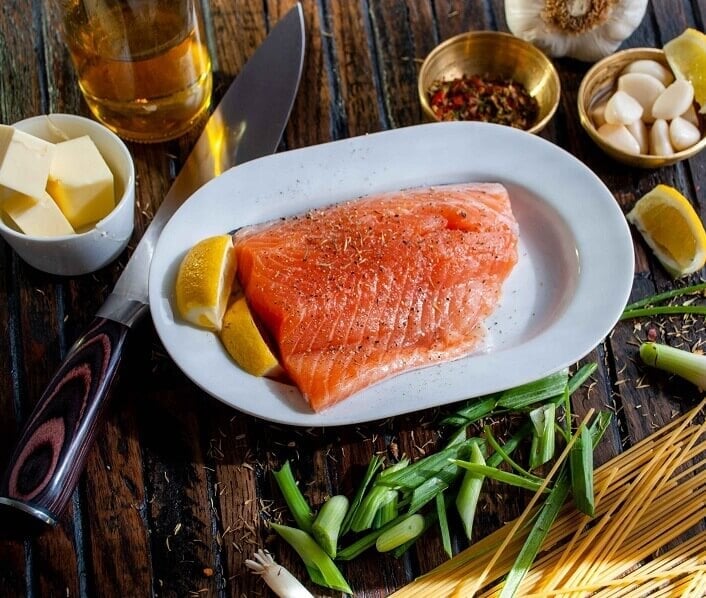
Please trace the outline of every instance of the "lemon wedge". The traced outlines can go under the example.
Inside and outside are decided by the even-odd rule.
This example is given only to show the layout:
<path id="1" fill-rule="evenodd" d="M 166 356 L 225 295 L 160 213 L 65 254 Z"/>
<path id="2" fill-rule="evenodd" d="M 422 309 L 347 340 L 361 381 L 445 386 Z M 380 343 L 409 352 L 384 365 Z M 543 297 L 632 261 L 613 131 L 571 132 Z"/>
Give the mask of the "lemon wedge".
<path id="1" fill-rule="evenodd" d="M 181 318 L 194 325 L 216 331 L 221 330 L 221 324 L 231 290 L 236 270 L 236 260 L 231 235 L 219 235 L 202 240 L 189 250 L 181 262 L 177 276 L 175 288 L 176 307 Z"/>
<path id="2" fill-rule="evenodd" d="M 220 334 L 221 341 L 233 360 L 245 371 L 255 376 L 273 376 L 281 371 L 277 360 L 264 339 L 253 318 L 245 298 L 241 296 L 230 303 L 224 315 L 222 328 Z"/>
<path id="3" fill-rule="evenodd" d="M 690 81 L 694 88 L 694 96 L 699 105 L 701 113 L 706 113 L 706 35 L 696 29 L 688 28 L 682 34 L 665 44 L 663 48 L 666 58 L 676 77 Z"/>
<path id="4" fill-rule="evenodd" d="M 689 201 L 674 188 L 661 183 L 641 198 L 627 215 L 627 219 L 638 229 L 658 259 L 675 278 L 695 272 L 702 268 L 706 262 L 706 233 L 702 222 Z"/>

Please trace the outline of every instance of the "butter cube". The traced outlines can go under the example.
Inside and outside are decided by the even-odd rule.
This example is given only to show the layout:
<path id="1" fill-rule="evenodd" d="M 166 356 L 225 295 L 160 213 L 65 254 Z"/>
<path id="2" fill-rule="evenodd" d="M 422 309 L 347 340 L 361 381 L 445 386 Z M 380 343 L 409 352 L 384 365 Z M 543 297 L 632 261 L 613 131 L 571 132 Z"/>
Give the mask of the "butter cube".
<path id="1" fill-rule="evenodd" d="M 94 223 L 108 215 L 115 206 L 113 175 L 94 143 L 87 135 L 56 144 L 54 157 L 51 163 L 46 188 L 70 223 L 76 230 Z"/>
<path id="2" fill-rule="evenodd" d="M 0 187 L 0 198 L 9 196 L 19 193 L 35 197 L 41 197 L 44 192 L 55 148 L 53 144 L 7 125 L 0 125 Z"/>
<path id="3" fill-rule="evenodd" d="M 74 230 L 53 199 L 43 190 L 38 198 L 16 193 L 5 198 L 0 205 L 11 222 L 22 232 L 28 235 L 40 237 L 53 237 L 74 234 Z"/>

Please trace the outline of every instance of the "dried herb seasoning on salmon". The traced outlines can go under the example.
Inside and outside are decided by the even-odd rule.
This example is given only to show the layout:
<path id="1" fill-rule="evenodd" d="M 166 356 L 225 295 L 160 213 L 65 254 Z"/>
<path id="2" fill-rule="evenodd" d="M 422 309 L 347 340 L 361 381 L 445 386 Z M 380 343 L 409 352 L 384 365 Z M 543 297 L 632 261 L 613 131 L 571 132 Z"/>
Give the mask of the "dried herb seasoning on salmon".
<path id="1" fill-rule="evenodd" d="M 234 236 L 239 279 L 250 308 L 273 340 L 282 366 L 314 411 L 320 411 L 373 384 L 403 372 L 460 358 L 472 352 L 483 335 L 482 321 L 497 307 L 502 285 L 517 261 L 518 225 L 512 213 L 507 190 L 499 184 L 462 184 L 413 189 L 380 194 L 312 211 L 305 215 L 241 229 Z"/>

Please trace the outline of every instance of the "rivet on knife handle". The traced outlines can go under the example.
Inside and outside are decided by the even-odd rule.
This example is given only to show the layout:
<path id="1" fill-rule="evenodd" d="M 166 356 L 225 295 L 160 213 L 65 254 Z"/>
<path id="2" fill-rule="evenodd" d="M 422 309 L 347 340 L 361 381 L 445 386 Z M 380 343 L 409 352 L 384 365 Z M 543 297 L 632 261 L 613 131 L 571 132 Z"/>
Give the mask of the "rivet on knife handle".
<path id="1" fill-rule="evenodd" d="M 129 328 L 123 324 L 102 318 L 96 318 L 87 332 L 73 345 L 60 368 L 55 374 L 26 423 L 0 487 L 0 503 L 20 510 L 48 524 L 55 524 L 68 504 L 84 467 L 88 452 L 99 426 L 108 400 L 110 388 L 119 364 L 126 336 Z"/>

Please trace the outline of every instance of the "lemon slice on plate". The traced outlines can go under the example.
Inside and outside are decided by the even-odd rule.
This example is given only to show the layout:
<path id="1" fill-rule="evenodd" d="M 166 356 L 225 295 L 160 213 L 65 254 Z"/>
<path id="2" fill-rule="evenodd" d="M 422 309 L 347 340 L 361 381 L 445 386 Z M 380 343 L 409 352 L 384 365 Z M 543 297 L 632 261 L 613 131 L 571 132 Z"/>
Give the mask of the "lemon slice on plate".
<path id="1" fill-rule="evenodd" d="M 241 296 L 233 301 L 228 307 L 223 318 L 223 324 L 220 334 L 221 341 L 233 360 L 245 371 L 256 376 L 273 376 L 279 374 L 281 371 L 278 361 L 264 339 L 253 318 L 245 298 Z"/>
<path id="2" fill-rule="evenodd" d="M 701 113 L 706 113 L 706 35 L 698 30 L 690 28 L 663 46 L 663 50 L 669 64 L 677 78 L 685 79 L 691 82 L 694 88 L 695 99 L 699 104 Z"/>
<path id="3" fill-rule="evenodd" d="M 231 235 L 219 235 L 202 240 L 190 249 L 181 262 L 177 276 L 175 288 L 176 305 L 179 316 L 186 321 L 197 326 L 216 331 L 221 330 L 221 324 L 231 290 L 236 270 L 236 260 Z"/>
<path id="4" fill-rule="evenodd" d="M 638 229 L 658 259 L 675 278 L 695 272 L 702 268 L 706 262 L 706 231 L 701 220 L 688 200 L 675 188 L 660 184 L 641 198 L 627 215 L 627 219 Z"/>

